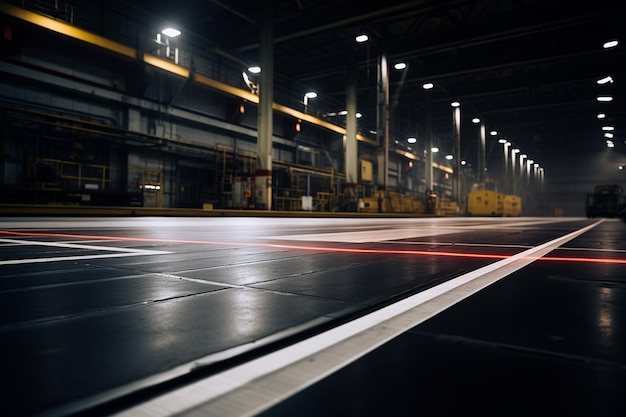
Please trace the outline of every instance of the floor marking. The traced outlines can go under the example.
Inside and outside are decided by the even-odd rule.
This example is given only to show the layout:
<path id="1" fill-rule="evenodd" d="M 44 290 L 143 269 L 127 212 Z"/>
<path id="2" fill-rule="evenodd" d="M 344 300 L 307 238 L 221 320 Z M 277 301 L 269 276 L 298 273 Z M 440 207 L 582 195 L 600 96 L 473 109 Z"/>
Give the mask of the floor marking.
<path id="1" fill-rule="evenodd" d="M 139 415 L 164 416 L 187 413 L 206 416 L 251 416 L 259 413 L 282 401 L 351 363 L 385 343 L 484 288 L 529 264 L 601 223 L 600 221 L 541 245 L 488 265 L 424 291 L 350 322 L 236 367 L 178 389 L 116 414 L 120 417 L 127 417 Z"/>
<path id="2" fill-rule="evenodd" d="M 59 242 L 44 242 L 27 240 L 23 240 L 0 238 L 0 243 L 8 243 L 13 245 L 26 246 L 41 246 L 63 248 L 86 250 L 116 252 L 107 254 L 82 255 L 38 258 L 26 258 L 18 259 L 0 260 L 0 266 L 5 265 L 10 265 L 51 262 L 68 261 L 96 259 L 120 257 L 139 256 L 166 254 L 172 252 L 137 249 L 112 247 L 106 246 L 99 246 Z"/>
<path id="3" fill-rule="evenodd" d="M 46 237 L 97 239 L 104 241 L 126 241 L 131 242 L 183 244 L 210 245 L 233 247 L 273 248 L 278 249 L 315 251 L 324 253 L 329 252 L 386 255 L 408 255 L 452 257 L 486 259 L 507 259 L 510 254 L 488 254 L 453 252 L 431 250 L 385 249 L 373 249 L 360 246 L 354 247 L 335 247 L 283 243 L 237 242 L 212 241 L 208 240 L 176 239 L 150 238 L 114 236 L 101 236 L 57 233 L 23 232 L 0 230 L 0 234 L 13 236 Z M 626 259 L 594 258 L 548 257 L 543 257 L 543 261 L 570 262 L 586 262 L 612 264 L 626 264 Z M 172 253 L 170 252 L 146 251 L 145 254 Z M 606 221 L 602 219 L 592 224 L 596 225 Z M 132 249 L 123 249 L 117 248 L 117 250 L 125 250 L 132 251 Z"/>
<path id="4" fill-rule="evenodd" d="M 422 227 L 414 225 L 402 228 L 390 227 L 382 229 L 340 232 L 287 235 L 270 236 L 268 239 L 301 241 L 316 241 L 350 243 L 367 243 L 372 242 L 395 241 L 404 239 L 460 233 L 467 233 L 479 229 L 479 230 L 492 229 L 502 230 L 503 228 L 515 230 L 522 226 L 532 226 L 566 221 L 562 220 L 545 219 L 547 220 L 540 220 L 520 221 L 503 224 L 499 222 L 490 222 L 486 224 L 454 226 L 450 225 Z"/>
<path id="5" fill-rule="evenodd" d="M 479 243 L 444 242 L 430 241 L 386 241 L 385 244 L 396 245 L 411 245 L 434 246 L 470 247 L 487 248 L 501 248 L 524 249 L 528 249 L 534 247 L 531 245 L 497 244 Z M 626 253 L 626 249 L 589 248 L 581 247 L 560 247 L 559 251 L 570 251 L 593 252 L 618 253 Z"/>
<path id="6" fill-rule="evenodd" d="M 474 243 L 449 242 L 427 241 L 387 241 L 382 243 L 386 244 L 395 245 L 411 245 L 434 246 L 441 246 L 464 247 L 476 247 L 481 248 L 485 247 L 492 248 L 505 248 L 524 249 L 528 249 L 534 247 L 531 245 L 524 245 L 502 244 Z"/>
<path id="7" fill-rule="evenodd" d="M 379 242 L 383 241 L 442 235 L 447 234 L 468 232 L 458 228 L 437 228 L 433 229 L 415 228 L 409 228 L 405 229 L 388 229 L 353 232 L 320 233 L 293 235 L 272 236 L 267 239 L 302 241 L 319 241 L 330 242 L 353 243 L 358 243 Z"/>

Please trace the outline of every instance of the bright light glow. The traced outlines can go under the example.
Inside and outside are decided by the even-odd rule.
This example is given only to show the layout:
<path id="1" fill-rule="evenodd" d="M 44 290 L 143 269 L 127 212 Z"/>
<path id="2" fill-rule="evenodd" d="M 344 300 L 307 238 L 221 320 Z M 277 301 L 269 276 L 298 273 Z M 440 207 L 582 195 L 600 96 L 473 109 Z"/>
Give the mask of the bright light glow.
<path id="1" fill-rule="evenodd" d="M 175 37 L 179 36 L 181 33 L 182 32 L 174 28 L 169 27 L 164 29 L 163 28 L 162 33 L 165 35 L 172 38 Z"/>
<path id="2" fill-rule="evenodd" d="M 248 70 L 250 73 L 257 74 L 261 72 L 261 67 L 257 66 L 252 66 L 248 68 Z"/>
<path id="3" fill-rule="evenodd" d="M 609 148 L 614 148 L 615 146 L 613 142 L 609 140 L 607 140 L 606 145 Z"/>
<path id="4" fill-rule="evenodd" d="M 497 131 L 493 130 L 491 132 L 490 130 L 490 134 L 491 136 L 495 136 L 499 133 Z"/>
<path id="5" fill-rule="evenodd" d="M 602 85 L 609 83 L 613 83 L 613 80 L 611 76 L 607 76 L 602 78 L 598 80 L 597 79 L 597 84 Z"/>
<path id="6" fill-rule="evenodd" d="M 518 153 L 521 151 L 518 149 L 513 149 L 512 152 L 514 154 Z"/>
<path id="7" fill-rule="evenodd" d="M 356 113 L 356 118 L 358 119 L 362 117 L 363 115 L 359 112 Z"/>
<path id="8" fill-rule="evenodd" d="M 480 121 L 480 118 L 476 118 L 478 117 L 472 119 L 472 123 L 476 124 L 480 123 L 481 119 Z"/>
<path id="9" fill-rule="evenodd" d="M 452 160 L 454 158 L 453 155 L 449 154 L 445 156 L 445 159 L 448 160 Z"/>
<path id="10" fill-rule="evenodd" d="M 423 84 L 423 89 L 428 90 L 434 88 L 434 84 L 429 82 L 430 83 L 427 83 Z"/>
<path id="11" fill-rule="evenodd" d="M 602 119 L 606 118 L 606 114 L 604 113 L 599 113 L 597 116 L 598 119 Z"/>
<path id="12" fill-rule="evenodd" d="M 507 140 L 503 138 L 502 138 L 497 141 L 501 144 L 506 144 L 507 142 Z"/>
<path id="13" fill-rule="evenodd" d="M 603 126 L 602 129 L 604 131 L 614 131 L 614 127 L 612 126 Z"/>
<path id="14" fill-rule="evenodd" d="M 617 168 L 620 170 L 623 170 L 624 168 L 625 167 L 621 165 Z"/>
<path id="15" fill-rule="evenodd" d="M 597 99 L 597 101 L 602 102 L 610 102 L 614 99 L 613 98 L 612 96 L 598 96 Z"/>
<path id="16" fill-rule="evenodd" d="M 431 150 L 433 153 L 437 153 L 439 152 L 439 148 L 435 147 L 431 148 Z"/>
<path id="17" fill-rule="evenodd" d="M 305 92 L 305 97 L 310 98 L 315 98 L 317 97 L 317 93 L 315 92 L 307 92 L 306 94 Z"/>
<path id="18" fill-rule="evenodd" d="M 461 102 L 455 101 L 451 103 L 451 106 L 455 108 L 458 107 L 460 107 L 460 103 Z"/>
<path id="19" fill-rule="evenodd" d="M 604 137 L 612 139 L 614 137 L 613 133 L 608 133 L 608 132 L 604 134 Z"/>
<path id="20" fill-rule="evenodd" d="M 407 68 L 407 64 L 403 62 L 399 62 L 394 65 L 394 68 L 397 70 L 402 70 Z"/>
<path id="21" fill-rule="evenodd" d="M 610 40 L 612 41 L 608 41 L 603 44 L 603 48 L 606 49 L 612 48 L 615 47 L 619 44 L 619 41 L 617 40 Z"/>
<path id="22" fill-rule="evenodd" d="M 341 110 L 343 111 L 339 111 L 338 115 L 342 116 L 346 116 L 348 113 L 348 111 L 346 110 Z"/>
<path id="23" fill-rule="evenodd" d="M 409 137 L 408 139 L 407 137 L 407 142 L 411 144 L 413 144 L 417 142 L 417 138 L 413 137 Z"/>
<path id="24" fill-rule="evenodd" d="M 534 164 L 534 160 L 529 160 L 527 161 L 528 165 L 530 165 Z"/>
<path id="25" fill-rule="evenodd" d="M 369 35 L 363 34 L 356 36 L 355 40 L 359 43 L 363 43 L 367 41 L 368 41 L 369 37 L 367 36 Z"/>
<path id="26" fill-rule="evenodd" d="M 462 166 L 468 165 L 466 164 L 468 163 L 464 160 L 463 160 L 460 162 Z"/>

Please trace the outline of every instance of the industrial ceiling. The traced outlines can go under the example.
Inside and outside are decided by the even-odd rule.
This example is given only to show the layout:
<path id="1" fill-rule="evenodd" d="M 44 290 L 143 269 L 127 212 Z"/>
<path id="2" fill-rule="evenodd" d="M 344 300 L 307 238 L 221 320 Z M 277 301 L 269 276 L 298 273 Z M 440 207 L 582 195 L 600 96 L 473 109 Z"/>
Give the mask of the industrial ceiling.
<path id="1" fill-rule="evenodd" d="M 471 162 L 477 156 L 478 130 L 470 121 L 475 117 L 481 118 L 489 131 L 498 131 L 497 139 L 504 138 L 548 168 L 575 153 L 607 152 L 607 139 L 615 145 L 611 152 L 626 154 L 626 3 L 622 0 L 598 0 L 590 3 L 559 0 L 390 0 L 373 2 L 349 0 L 191 0 L 180 1 L 112 0 L 105 2 L 76 3 L 74 16 L 79 19 L 81 7 L 102 14 L 124 12 L 118 27 L 144 26 L 153 22 L 175 24 L 182 30 L 184 40 L 209 53 L 216 52 L 242 64 L 258 64 L 261 27 L 266 16 L 272 15 L 275 78 L 295 96 L 309 89 L 318 92 L 318 98 L 311 102 L 311 109 L 325 107 L 319 117 L 327 117 L 330 102 L 339 111 L 346 101 L 347 67 L 351 56 L 357 61 L 358 109 L 364 116 L 359 122 L 361 132 L 376 139 L 377 66 L 382 53 L 390 64 L 390 136 L 396 147 L 408 146 L 406 137 L 416 137 L 424 143 L 427 95 L 432 99 L 434 143 L 446 151 L 453 151 L 453 136 L 451 102 L 456 99 L 462 104 L 461 157 Z M 495 155 L 499 146 L 496 140 L 489 140 L 488 152 Z M 616 39 L 622 42 L 616 47 L 604 50 L 603 43 Z M 370 40 L 359 45 L 354 39 L 358 34 L 367 34 Z M 613 138 L 606 138 L 603 126 L 613 126 Z M 610 103 L 597 102 L 600 95 L 613 97 Z M 408 64 L 404 70 L 392 69 L 398 61 Z M 427 92 L 421 86 L 431 81 L 435 87 Z M 612 80 L 602 86 L 596 81 L 608 76 Z M 607 114 L 605 119 L 597 119 L 599 113 Z"/>
<path id="2" fill-rule="evenodd" d="M 405 137 L 423 134 L 425 92 L 421 85 L 431 81 L 435 86 L 432 91 L 435 132 L 445 142 L 452 133 L 451 100 L 459 100 L 462 106 L 463 156 L 470 159 L 476 146 L 471 137 L 471 118 L 481 117 L 489 130 L 495 130 L 522 150 L 548 162 L 570 152 L 590 152 L 607 148 L 602 125 L 609 123 L 614 127 L 615 152 L 624 152 L 626 135 L 626 1 L 579 2 L 555 0 L 429 0 L 372 2 L 348 0 L 274 0 L 273 5 L 274 63 L 276 75 L 308 86 L 323 96 L 345 103 L 347 57 L 354 53 L 358 62 L 358 108 L 365 116 L 360 125 L 376 130 L 376 66 L 381 53 L 385 53 L 390 64 L 391 125 L 392 138 L 401 142 Z M 254 0 L 189 0 L 182 3 L 178 1 L 136 2 L 132 4 L 161 18 L 176 22 L 217 47 L 251 63 L 258 62 L 261 19 L 270 2 Z M 618 38 L 623 42 L 614 49 L 603 49 L 603 43 Z M 370 41 L 357 45 L 354 37 L 366 33 Z M 611 103 L 598 103 L 597 95 L 614 96 Z M 400 72 L 392 69 L 396 62 L 404 62 L 409 66 Z M 613 81 L 601 86 L 596 81 L 610 75 Z M 603 121 L 596 118 L 601 111 L 608 116 Z"/>

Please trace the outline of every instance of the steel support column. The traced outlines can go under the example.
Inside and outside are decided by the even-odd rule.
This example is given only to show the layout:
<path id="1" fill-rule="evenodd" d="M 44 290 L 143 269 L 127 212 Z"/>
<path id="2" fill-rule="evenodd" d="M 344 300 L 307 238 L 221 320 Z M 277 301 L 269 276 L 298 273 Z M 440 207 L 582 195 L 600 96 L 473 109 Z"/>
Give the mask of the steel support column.
<path id="1" fill-rule="evenodd" d="M 272 147 L 273 125 L 273 50 L 273 0 L 266 0 L 261 23 L 260 61 L 262 70 L 260 79 L 258 115 L 258 131 L 255 188 L 255 208 L 271 210 L 272 204 Z"/>
<path id="2" fill-rule="evenodd" d="M 357 187 L 359 178 L 358 165 L 357 116 L 356 118 L 357 108 L 357 65 L 354 53 L 350 58 L 347 74 L 346 101 L 346 107 L 347 111 L 346 120 L 346 133 L 344 145 L 345 169 L 346 181 L 345 188 L 345 192 L 349 209 L 352 210 L 356 209 L 357 193 Z"/>
<path id="3" fill-rule="evenodd" d="M 388 193 L 389 146 L 389 75 L 387 58 L 385 53 L 381 53 L 378 60 L 377 83 L 377 137 L 379 149 L 378 156 L 378 169 L 377 182 L 379 190 L 379 200 L 386 200 Z"/>

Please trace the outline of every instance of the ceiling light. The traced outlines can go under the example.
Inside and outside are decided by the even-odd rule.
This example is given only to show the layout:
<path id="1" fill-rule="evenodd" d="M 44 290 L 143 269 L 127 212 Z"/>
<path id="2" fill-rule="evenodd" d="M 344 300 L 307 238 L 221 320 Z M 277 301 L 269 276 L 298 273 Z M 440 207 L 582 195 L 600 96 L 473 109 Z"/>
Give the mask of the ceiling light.
<path id="1" fill-rule="evenodd" d="M 619 44 L 619 41 L 617 40 L 610 40 L 612 41 L 608 41 L 603 44 L 603 48 L 606 49 L 612 48 L 615 47 Z"/>
<path id="2" fill-rule="evenodd" d="M 501 144 L 506 144 L 507 142 L 507 140 L 503 138 L 502 138 L 497 141 Z"/>
<path id="3" fill-rule="evenodd" d="M 394 68 L 397 70 L 402 70 L 406 68 L 407 68 L 407 64 L 403 62 L 399 62 L 394 65 Z"/>
<path id="4" fill-rule="evenodd" d="M 598 96 L 597 99 L 600 102 L 609 102 L 613 100 L 613 97 L 611 96 Z"/>
<path id="5" fill-rule="evenodd" d="M 261 72 L 261 67 L 257 66 L 252 66 L 248 68 L 248 70 L 250 73 L 257 74 Z"/>
<path id="6" fill-rule="evenodd" d="M 347 115 L 348 113 L 348 111 L 346 110 L 341 110 L 343 111 L 339 111 L 338 114 L 338 115 L 343 116 Z"/>
<path id="7" fill-rule="evenodd" d="M 602 129 L 604 131 L 614 131 L 614 127 L 612 126 L 603 126 Z"/>
<path id="8" fill-rule="evenodd" d="M 456 101 L 455 101 L 451 103 L 451 106 L 455 108 L 460 107 L 460 102 Z"/>
<path id="9" fill-rule="evenodd" d="M 362 117 L 362 114 L 359 112 L 356 113 L 356 118 L 358 119 Z"/>
<path id="10" fill-rule="evenodd" d="M 306 94 L 305 92 L 305 97 L 310 98 L 315 98 L 317 97 L 317 93 L 315 92 L 307 92 Z"/>
<path id="11" fill-rule="evenodd" d="M 611 133 L 606 133 L 605 132 L 604 137 L 611 139 L 615 136 Z"/>
<path id="12" fill-rule="evenodd" d="M 423 85 L 423 89 L 429 90 L 430 89 L 434 88 L 434 84 L 429 82 L 424 84 Z"/>
<path id="13" fill-rule="evenodd" d="M 606 118 L 606 114 L 604 113 L 599 113 L 597 116 L 598 119 L 602 119 Z"/>
<path id="14" fill-rule="evenodd" d="M 607 76 L 602 78 L 598 80 L 597 79 L 597 84 L 602 85 L 609 83 L 613 83 L 613 80 L 611 76 Z"/>
<path id="15" fill-rule="evenodd" d="M 369 37 L 367 36 L 369 35 L 363 34 L 356 36 L 355 40 L 359 43 L 363 43 L 367 41 L 368 41 Z"/>
<path id="16" fill-rule="evenodd" d="M 495 136 L 499 133 L 497 131 L 493 130 L 491 132 L 490 130 L 490 134 L 491 136 Z"/>
<path id="17" fill-rule="evenodd" d="M 439 152 L 439 148 L 435 147 L 431 148 L 431 150 L 434 154 L 435 153 Z"/>
<path id="18" fill-rule="evenodd" d="M 411 144 L 415 143 L 417 142 L 417 138 L 413 137 L 409 137 L 408 139 L 407 137 L 407 142 Z"/>
<path id="19" fill-rule="evenodd" d="M 453 155 L 449 154 L 445 156 L 445 159 L 448 160 L 452 160 L 454 158 Z"/>
<path id="20" fill-rule="evenodd" d="M 472 119 L 472 123 L 476 124 L 480 123 L 481 119 L 480 121 L 480 118 L 476 118 L 478 117 Z"/>
<path id="21" fill-rule="evenodd" d="M 162 33 L 165 35 L 172 38 L 175 37 L 179 36 L 181 33 L 181 31 L 174 28 L 169 27 L 164 29 L 163 28 Z"/>
<path id="22" fill-rule="evenodd" d="M 613 142 L 611 141 L 607 141 L 606 144 L 607 147 L 610 148 L 614 148 L 615 146 Z"/>

